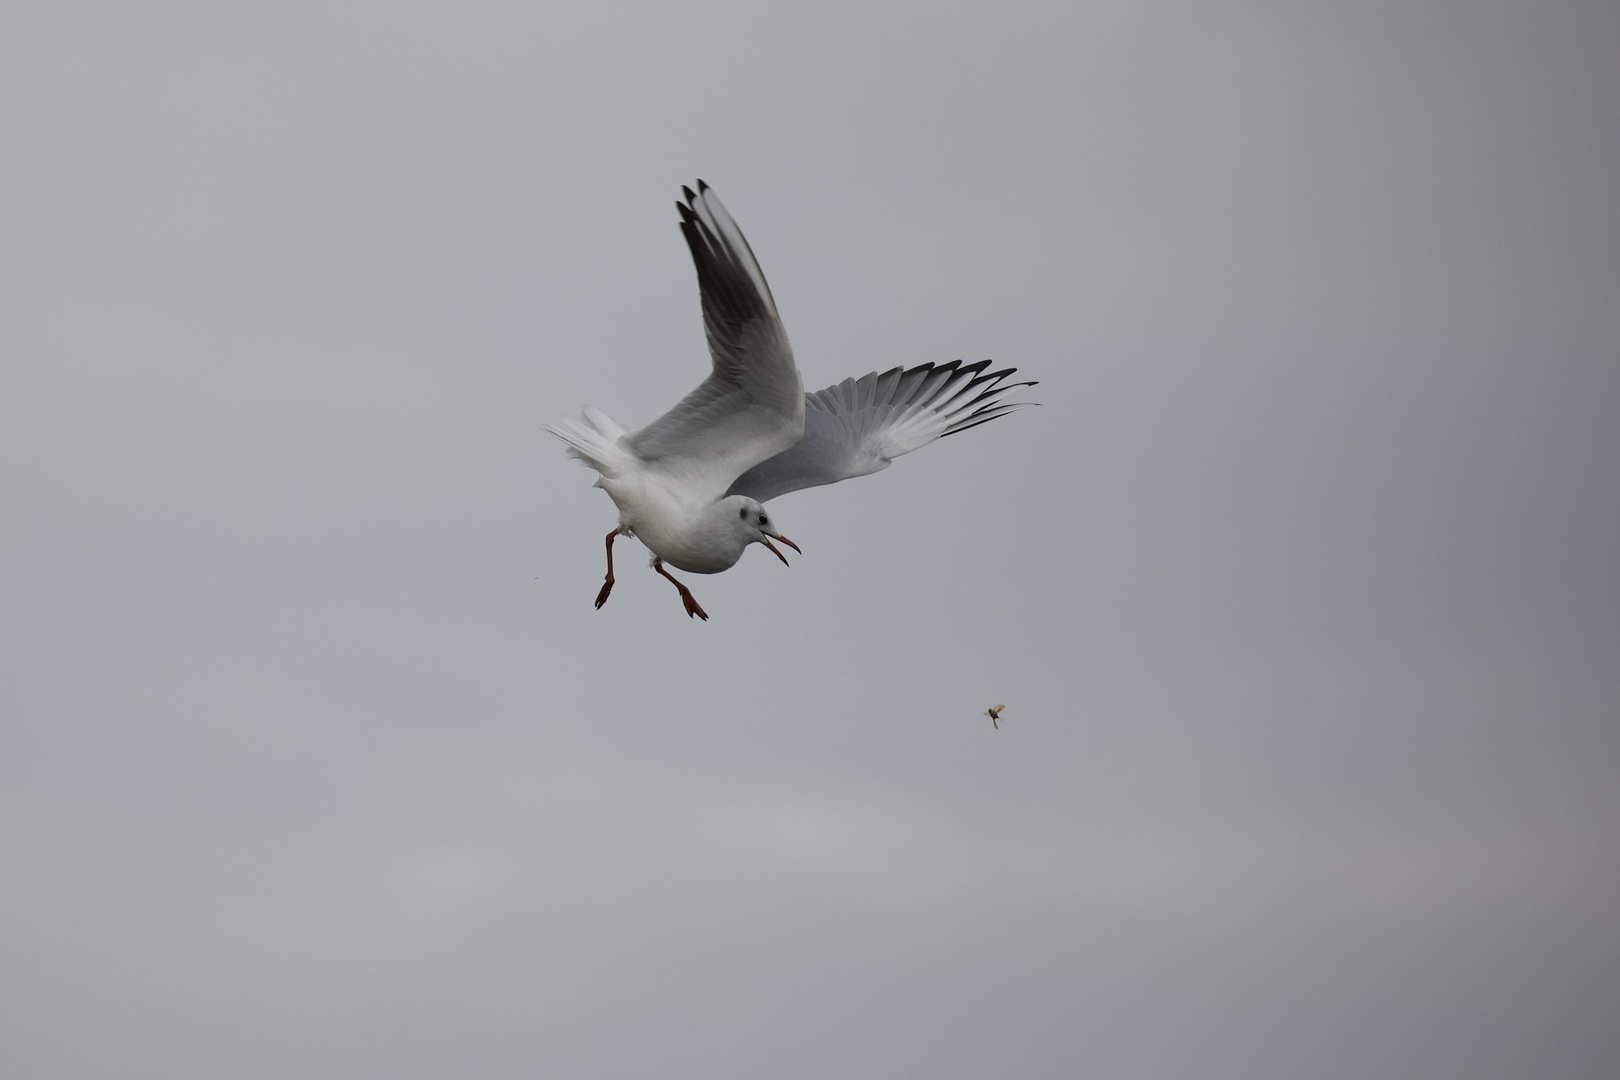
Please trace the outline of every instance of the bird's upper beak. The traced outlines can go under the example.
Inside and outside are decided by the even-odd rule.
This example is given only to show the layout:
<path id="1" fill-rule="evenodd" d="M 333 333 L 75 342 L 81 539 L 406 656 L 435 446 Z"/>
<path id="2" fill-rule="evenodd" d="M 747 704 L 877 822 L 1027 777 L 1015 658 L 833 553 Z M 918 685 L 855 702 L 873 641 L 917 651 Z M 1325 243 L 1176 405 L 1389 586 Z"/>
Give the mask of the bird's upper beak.
<path id="1" fill-rule="evenodd" d="M 781 533 L 763 533 L 762 543 L 786 565 L 790 565 L 782 552 L 773 545 L 770 541 L 771 536 L 802 554 L 802 552 L 795 543 Z"/>

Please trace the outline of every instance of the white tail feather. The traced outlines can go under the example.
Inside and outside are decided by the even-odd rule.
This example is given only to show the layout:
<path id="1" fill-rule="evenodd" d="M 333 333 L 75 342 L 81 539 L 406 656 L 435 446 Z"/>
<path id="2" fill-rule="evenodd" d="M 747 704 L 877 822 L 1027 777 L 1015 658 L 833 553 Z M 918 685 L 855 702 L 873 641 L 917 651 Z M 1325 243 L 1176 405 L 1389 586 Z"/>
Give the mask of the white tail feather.
<path id="1" fill-rule="evenodd" d="M 545 426 L 546 430 L 566 444 L 566 453 L 610 479 L 619 477 L 630 462 L 632 456 L 619 445 L 619 439 L 626 433 L 624 429 L 599 409 L 587 406 L 582 413 L 583 423 L 569 419 L 560 419 Z"/>

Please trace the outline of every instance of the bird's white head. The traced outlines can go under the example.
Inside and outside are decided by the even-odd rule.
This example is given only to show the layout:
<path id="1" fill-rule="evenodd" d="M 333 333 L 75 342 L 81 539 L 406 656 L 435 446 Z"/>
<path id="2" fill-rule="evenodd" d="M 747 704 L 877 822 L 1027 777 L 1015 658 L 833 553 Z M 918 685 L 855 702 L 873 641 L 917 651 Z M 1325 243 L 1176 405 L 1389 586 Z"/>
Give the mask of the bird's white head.
<path id="1" fill-rule="evenodd" d="M 750 543 L 762 543 L 786 565 L 787 561 L 783 553 L 770 541 L 777 540 L 799 552 L 798 546 L 776 529 L 773 517 L 760 503 L 750 497 L 735 495 L 722 499 L 722 504 L 726 509 L 736 534 L 744 546 Z"/>

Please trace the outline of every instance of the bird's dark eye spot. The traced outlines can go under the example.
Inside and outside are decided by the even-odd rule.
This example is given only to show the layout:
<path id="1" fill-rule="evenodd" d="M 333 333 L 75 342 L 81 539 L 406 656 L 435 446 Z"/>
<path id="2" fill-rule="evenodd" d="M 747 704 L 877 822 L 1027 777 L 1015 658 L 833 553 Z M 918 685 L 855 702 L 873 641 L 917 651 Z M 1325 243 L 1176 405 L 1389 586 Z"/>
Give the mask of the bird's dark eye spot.
<path id="1" fill-rule="evenodd" d="M 746 520 L 748 512 L 746 507 L 740 507 L 739 510 L 739 519 Z"/>
<path id="2" fill-rule="evenodd" d="M 768 524 L 768 518 L 763 514 L 761 514 L 759 520 L 760 525 L 764 525 Z"/>

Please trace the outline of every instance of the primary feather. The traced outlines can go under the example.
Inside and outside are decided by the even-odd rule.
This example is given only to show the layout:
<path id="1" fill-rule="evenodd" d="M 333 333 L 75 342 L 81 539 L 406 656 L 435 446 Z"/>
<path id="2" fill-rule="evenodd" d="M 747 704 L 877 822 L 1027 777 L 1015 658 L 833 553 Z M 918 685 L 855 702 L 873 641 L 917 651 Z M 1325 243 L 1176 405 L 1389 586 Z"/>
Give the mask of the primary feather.
<path id="1" fill-rule="evenodd" d="M 1003 393 L 1035 382 L 1008 383 L 1016 368 L 985 373 L 989 360 L 964 365 L 959 361 L 938 365 L 927 363 L 908 369 L 896 368 L 847 380 L 806 396 L 804 435 L 797 444 L 748 470 L 731 485 L 728 494 L 743 494 L 762 502 L 793 491 L 881 471 L 896 458 L 943 437 L 985 423 L 1027 403 L 1001 400 Z"/>

